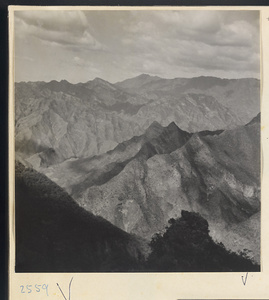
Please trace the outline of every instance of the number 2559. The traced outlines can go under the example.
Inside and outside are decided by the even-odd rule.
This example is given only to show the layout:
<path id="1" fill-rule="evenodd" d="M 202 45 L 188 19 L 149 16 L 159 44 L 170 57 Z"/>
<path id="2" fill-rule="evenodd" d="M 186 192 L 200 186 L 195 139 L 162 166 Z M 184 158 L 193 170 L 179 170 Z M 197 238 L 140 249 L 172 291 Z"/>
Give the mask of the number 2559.
<path id="1" fill-rule="evenodd" d="M 34 292 L 34 293 L 38 293 L 43 290 L 46 291 L 47 297 L 48 295 L 48 284 L 42 284 L 44 285 L 36 284 L 34 286 L 32 285 L 25 285 L 27 286 L 22 285 L 20 286 L 21 290 L 21 293 L 29 293 L 27 294 Z"/>

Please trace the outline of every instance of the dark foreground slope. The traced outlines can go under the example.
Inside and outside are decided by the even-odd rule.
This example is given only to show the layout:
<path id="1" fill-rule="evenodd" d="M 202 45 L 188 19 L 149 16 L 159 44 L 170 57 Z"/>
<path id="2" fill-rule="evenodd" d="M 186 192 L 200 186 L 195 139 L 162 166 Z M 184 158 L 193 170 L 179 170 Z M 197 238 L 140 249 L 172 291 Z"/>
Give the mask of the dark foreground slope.
<path id="1" fill-rule="evenodd" d="M 182 271 L 186 272 L 197 271 L 259 271 L 259 266 L 252 263 L 249 259 L 228 251 L 222 246 L 215 243 L 209 235 L 208 224 L 199 214 L 182 211 L 182 217 L 176 220 L 172 219 L 168 221 L 171 225 L 163 235 L 159 234 L 155 235 L 151 242 L 152 252 L 147 258 L 143 255 L 148 249 L 142 241 L 118 228 L 101 218 L 95 216 L 80 207 L 60 188 L 44 176 L 17 163 L 16 168 L 16 272 L 101 272 L 168 271 Z"/>
<path id="2" fill-rule="evenodd" d="M 136 270 L 140 268 L 139 258 L 141 258 L 141 254 L 138 246 L 138 242 L 130 235 L 117 228 L 102 218 L 94 216 L 77 205 L 70 196 L 54 183 L 43 175 L 31 169 L 25 169 L 23 165 L 16 163 L 16 272 L 64 272 L 103 271 L 107 272 L 112 271 L 129 271 Z"/>

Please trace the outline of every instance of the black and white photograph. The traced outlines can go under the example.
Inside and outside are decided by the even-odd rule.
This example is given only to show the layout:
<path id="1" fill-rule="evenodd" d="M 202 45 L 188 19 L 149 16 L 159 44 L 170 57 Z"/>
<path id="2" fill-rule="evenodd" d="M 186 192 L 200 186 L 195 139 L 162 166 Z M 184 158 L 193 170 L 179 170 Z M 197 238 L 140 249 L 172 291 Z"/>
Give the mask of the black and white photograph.
<path id="1" fill-rule="evenodd" d="M 260 10 L 126 9 L 66 10 L 18 10 L 14 12 L 14 78 L 15 176 L 15 273 L 93 272 L 144 272 L 261 272 L 261 144 L 260 101 L 261 93 Z"/>

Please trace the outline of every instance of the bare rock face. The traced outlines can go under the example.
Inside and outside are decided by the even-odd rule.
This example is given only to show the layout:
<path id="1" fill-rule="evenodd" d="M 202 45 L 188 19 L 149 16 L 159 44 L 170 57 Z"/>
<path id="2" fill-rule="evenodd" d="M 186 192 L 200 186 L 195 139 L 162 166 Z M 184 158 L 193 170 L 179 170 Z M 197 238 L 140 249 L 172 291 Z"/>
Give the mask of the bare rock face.
<path id="1" fill-rule="evenodd" d="M 74 84 L 64 81 L 17 83 L 15 92 L 16 102 L 16 149 L 17 157 L 26 160 L 36 168 L 49 166 L 71 158 L 90 157 L 101 154 L 113 149 L 118 144 L 130 139 L 134 136 L 141 135 L 155 120 L 163 126 L 168 126 L 172 121 L 181 129 L 190 132 L 195 132 L 203 130 L 212 130 L 232 128 L 247 123 L 259 110 L 259 88 L 258 82 L 251 79 L 227 81 L 215 78 L 174 79 L 170 80 L 143 75 L 128 81 L 114 85 L 99 78 L 85 83 Z M 246 109 L 240 109 L 243 105 Z"/>
<path id="2" fill-rule="evenodd" d="M 260 212 L 260 158 L 259 135 L 260 125 L 257 121 L 244 126 L 239 127 L 233 130 L 208 134 L 203 132 L 190 136 L 174 151 L 168 151 L 148 157 L 137 155 L 131 159 L 118 174 L 102 184 L 78 184 L 73 186 L 70 192 L 79 204 L 96 215 L 100 215 L 115 225 L 126 231 L 149 239 L 156 232 L 163 231 L 169 219 L 179 217 L 182 210 L 198 212 L 210 223 L 210 230 L 213 237 L 231 249 L 243 248 L 247 238 L 254 259 L 259 258 L 259 245 L 244 236 L 249 218 Z M 237 239 L 232 235 L 229 231 L 237 235 Z"/>

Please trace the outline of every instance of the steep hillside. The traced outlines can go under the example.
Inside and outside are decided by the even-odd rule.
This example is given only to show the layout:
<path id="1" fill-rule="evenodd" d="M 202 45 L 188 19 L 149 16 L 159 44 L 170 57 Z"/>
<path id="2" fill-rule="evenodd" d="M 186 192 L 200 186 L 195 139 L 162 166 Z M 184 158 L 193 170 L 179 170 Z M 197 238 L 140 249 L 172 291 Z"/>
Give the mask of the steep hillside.
<path id="1" fill-rule="evenodd" d="M 154 236 L 150 244 L 152 250 L 143 240 L 126 233 L 99 217 L 94 216 L 77 205 L 62 189 L 42 175 L 31 169 L 27 169 L 21 163 L 16 163 L 16 218 L 15 222 L 16 236 L 16 272 L 129 272 L 139 271 L 154 272 L 171 271 L 180 272 L 197 271 L 201 272 L 208 271 L 259 271 L 259 266 L 254 264 L 248 259 L 230 252 L 220 245 L 214 243 L 209 234 L 207 221 L 197 214 L 184 211 L 181 212 L 182 217 L 176 220 L 172 219 L 169 222 L 170 226 L 163 235 L 158 234 Z"/>
<path id="2" fill-rule="evenodd" d="M 260 126 L 259 119 L 257 118 L 245 126 L 241 126 L 233 130 L 221 131 L 213 133 L 202 132 L 191 136 L 174 151 L 163 154 L 156 153 L 152 156 L 136 156 L 131 159 L 118 174 L 102 184 L 77 185 L 71 192 L 78 203 L 96 215 L 100 215 L 125 231 L 149 238 L 156 232 L 163 230 L 169 219 L 178 217 L 182 210 L 199 212 L 202 216 L 208 220 L 213 238 L 221 241 L 231 249 L 246 248 L 245 244 L 238 244 L 232 238 L 227 240 L 227 232 L 260 211 L 260 147 L 259 140 Z M 253 245 L 254 241 L 250 239 L 248 243 L 253 251 L 253 257 L 259 257 L 259 245 Z M 243 236 L 244 232 L 239 230 L 239 234 Z"/>
<path id="3" fill-rule="evenodd" d="M 136 114 L 141 106 L 141 96 L 135 96 L 130 95 L 106 82 L 97 79 L 87 83 L 74 85 L 64 81 L 59 82 L 53 81 L 49 83 L 40 82 L 38 83 L 17 83 L 15 92 L 16 102 L 15 108 L 16 110 L 16 153 L 18 158 L 27 159 L 34 166 L 45 166 L 57 163 L 73 157 L 85 157 L 103 153 L 113 148 L 119 143 L 141 133 L 142 129 L 138 123 L 129 118 L 132 114 Z M 134 101 L 134 105 L 126 100 Z"/>
<path id="4" fill-rule="evenodd" d="M 142 136 L 136 136 L 131 139 L 120 144 L 110 151 L 102 155 L 86 158 L 68 160 L 60 164 L 53 165 L 47 168 L 40 168 L 39 170 L 46 175 L 76 198 L 83 193 L 84 190 L 94 185 L 102 185 L 121 172 L 126 165 L 133 159 L 145 160 L 156 154 L 170 153 L 183 145 L 188 141 L 192 134 L 181 130 L 173 123 L 163 128 L 158 122 L 153 122 Z"/>
<path id="5" fill-rule="evenodd" d="M 254 261 L 259 262 L 260 260 L 261 236 L 261 214 L 259 211 L 248 219 L 244 221 L 237 224 L 234 224 L 227 228 L 227 229 L 223 234 L 223 238 L 226 242 L 226 246 L 231 249 L 231 241 L 233 241 L 233 249 L 238 252 L 242 252 L 248 255 L 252 256 Z M 241 246 L 245 245 L 245 247 Z"/>
<path id="6" fill-rule="evenodd" d="M 141 134 L 155 121 L 166 127 L 173 122 L 184 131 L 191 132 L 232 128 L 246 123 L 259 112 L 259 82 L 250 79 L 229 81 L 216 78 L 176 79 L 171 80 L 143 75 L 136 78 L 115 85 L 98 78 L 84 83 L 72 84 L 66 81 L 62 81 L 17 83 L 15 87 L 16 106 L 15 104 L 16 150 L 17 159 L 27 161 L 35 168 L 50 166 L 74 158 L 84 158 L 102 154 L 113 149 L 119 144 Z"/>
<path id="7" fill-rule="evenodd" d="M 131 271 L 140 269 L 143 262 L 143 256 L 140 249 L 143 245 L 136 238 L 117 228 L 102 218 L 94 216 L 77 205 L 70 196 L 54 183 L 44 176 L 31 169 L 27 169 L 21 163 L 16 163 L 16 272 L 90 272 L 99 271 L 103 272 L 118 271 Z"/>

